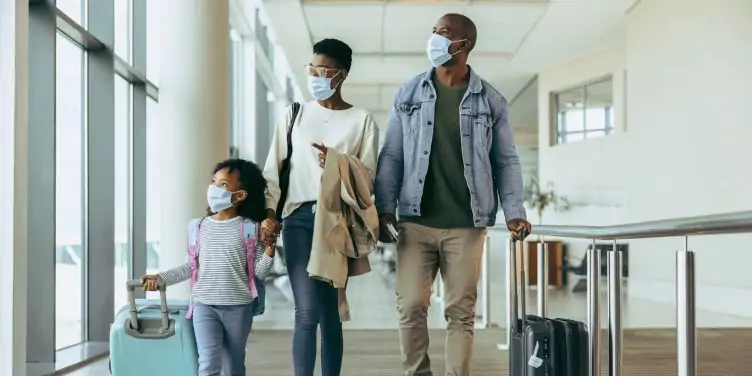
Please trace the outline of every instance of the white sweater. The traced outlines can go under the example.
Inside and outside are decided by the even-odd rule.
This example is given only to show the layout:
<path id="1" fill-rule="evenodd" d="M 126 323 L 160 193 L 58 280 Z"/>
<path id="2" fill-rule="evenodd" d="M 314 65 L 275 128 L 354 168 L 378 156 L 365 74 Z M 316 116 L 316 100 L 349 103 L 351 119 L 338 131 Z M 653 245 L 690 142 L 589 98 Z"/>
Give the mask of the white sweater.
<path id="1" fill-rule="evenodd" d="M 315 101 L 302 103 L 292 133 L 293 152 L 291 159 L 290 182 L 287 199 L 282 215 L 286 217 L 302 204 L 317 200 L 320 188 L 323 169 L 319 166 L 318 157 L 319 151 L 310 145 L 313 143 L 323 143 L 326 147 L 334 149 L 340 153 L 357 156 L 372 173 L 376 171 L 379 132 L 372 116 L 368 110 L 355 107 L 345 110 L 330 110 L 320 105 Z M 288 107 L 286 119 L 277 125 L 263 172 L 267 182 L 266 207 L 275 210 L 281 194 L 279 184 L 279 171 L 282 162 L 287 155 L 287 132 L 290 122 L 291 110 Z"/>

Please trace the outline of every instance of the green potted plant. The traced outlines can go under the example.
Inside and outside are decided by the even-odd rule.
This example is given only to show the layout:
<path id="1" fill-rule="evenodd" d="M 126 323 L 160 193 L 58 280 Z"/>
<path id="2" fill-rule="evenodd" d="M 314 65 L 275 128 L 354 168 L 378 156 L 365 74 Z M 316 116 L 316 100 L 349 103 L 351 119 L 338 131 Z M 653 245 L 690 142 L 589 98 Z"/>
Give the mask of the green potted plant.
<path id="1" fill-rule="evenodd" d="M 538 224 L 541 225 L 543 223 L 542 218 L 544 212 L 547 208 L 552 207 L 557 211 L 566 211 L 570 209 L 570 204 L 567 198 L 559 196 L 556 193 L 552 182 L 547 182 L 546 189 L 542 189 L 537 178 L 531 178 L 525 186 L 524 192 L 525 196 L 525 202 L 529 208 L 534 209 L 538 215 Z"/>

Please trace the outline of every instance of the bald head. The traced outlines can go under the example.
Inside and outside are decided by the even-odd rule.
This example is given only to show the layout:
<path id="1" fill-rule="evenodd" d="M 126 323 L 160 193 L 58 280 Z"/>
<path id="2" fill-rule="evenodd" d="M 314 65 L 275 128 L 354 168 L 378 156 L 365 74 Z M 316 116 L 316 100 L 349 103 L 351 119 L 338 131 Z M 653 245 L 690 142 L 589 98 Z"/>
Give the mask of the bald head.
<path id="1" fill-rule="evenodd" d="M 448 13 L 443 16 L 436 25 L 436 28 L 442 27 L 446 29 L 451 36 L 451 40 L 459 40 L 464 39 L 468 41 L 468 45 L 467 50 L 468 52 L 474 48 L 477 38 L 477 28 L 473 21 L 464 15 L 456 13 Z"/>

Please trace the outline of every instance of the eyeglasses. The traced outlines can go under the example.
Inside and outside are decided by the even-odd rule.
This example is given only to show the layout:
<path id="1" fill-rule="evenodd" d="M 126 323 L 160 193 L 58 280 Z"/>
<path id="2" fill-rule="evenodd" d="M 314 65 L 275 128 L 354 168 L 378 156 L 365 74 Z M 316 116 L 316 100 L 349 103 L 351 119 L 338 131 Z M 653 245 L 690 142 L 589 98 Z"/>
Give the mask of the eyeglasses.
<path id="1" fill-rule="evenodd" d="M 318 67 L 308 64 L 304 66 L 306 75 L 314 77 L 332 77 L 338 72 L 342 71 L 342 69 L 335 69 L 323 67 Z"/>

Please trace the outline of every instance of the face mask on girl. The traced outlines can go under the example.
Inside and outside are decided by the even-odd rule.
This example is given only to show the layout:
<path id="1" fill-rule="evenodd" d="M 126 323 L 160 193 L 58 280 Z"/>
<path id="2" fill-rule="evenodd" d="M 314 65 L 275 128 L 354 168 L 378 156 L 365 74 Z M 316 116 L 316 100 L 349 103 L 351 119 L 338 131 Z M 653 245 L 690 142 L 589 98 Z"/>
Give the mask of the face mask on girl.
<path id="1" fill-rule="evenodd" d="M 231 192 L 221 187 L 212 184 L 208 186 L 207 193 L 207 200 L 210 210 L 215 213 L 225 210 L 233 206 L 236 202 L 232 202 L 232 195 L 238 192 Z"/>
<path id="2" fill-rule="evenodd" d="M 456 43 L 466 41 L 465 39 L 453 41 L 439 34 L 432 34 L 427 43 L 427 55 L 429 60 L 434 67 L 438 67 L 443 65 L 452 59 L 453 56 L 460 52 L 460 50 L 450 54 L 449 49 L 452 43 Z"/>
<path id="3" fill-rule="evenodd" d="M 332 89 L 332 82 L 333 78 L 337 77 L 342 71 L 336 73 L 333 77 L 329 78 L 328 77 L 308 76 L 308 87 L 309 91 L 314 98 L 318 100 L 326 100 L 332 97 L 336 91 L 336 88 L 340 85 L 341 81 Z"/>

